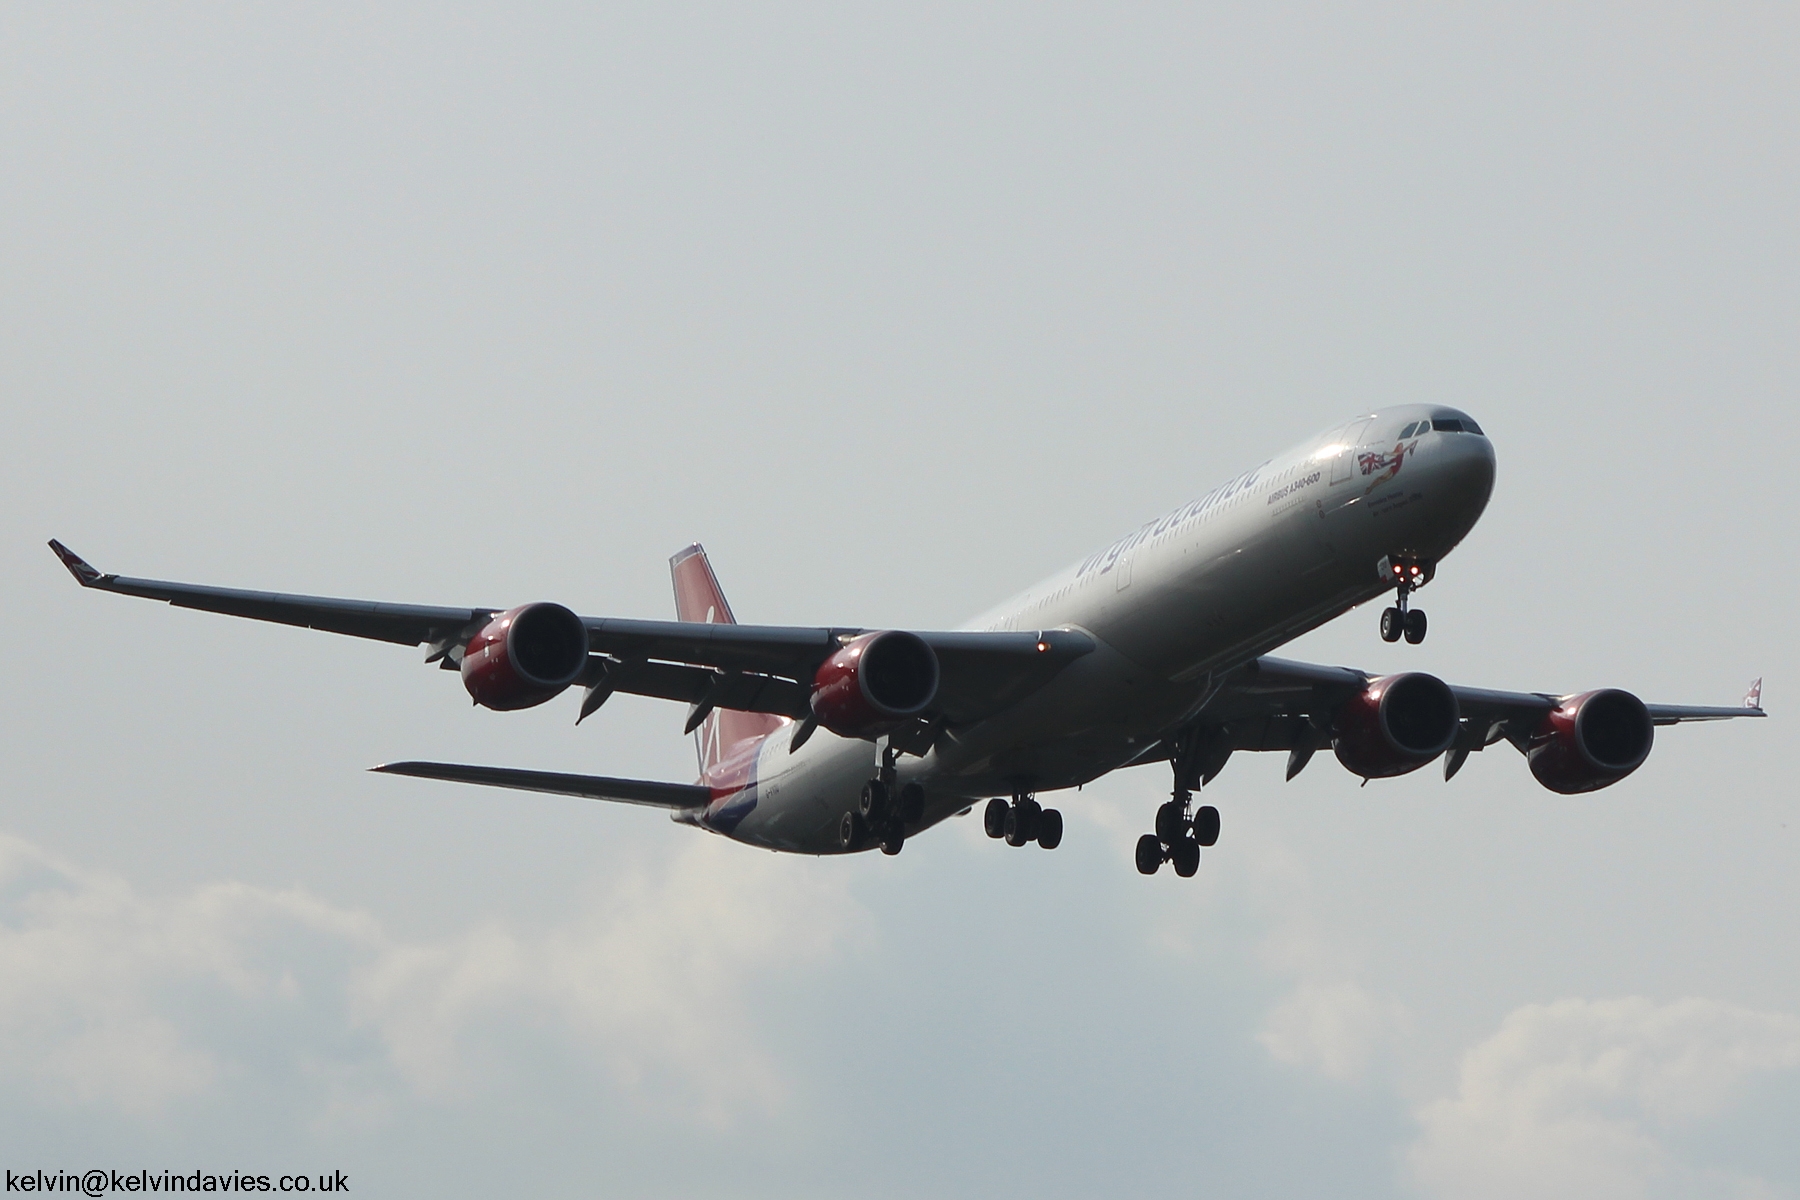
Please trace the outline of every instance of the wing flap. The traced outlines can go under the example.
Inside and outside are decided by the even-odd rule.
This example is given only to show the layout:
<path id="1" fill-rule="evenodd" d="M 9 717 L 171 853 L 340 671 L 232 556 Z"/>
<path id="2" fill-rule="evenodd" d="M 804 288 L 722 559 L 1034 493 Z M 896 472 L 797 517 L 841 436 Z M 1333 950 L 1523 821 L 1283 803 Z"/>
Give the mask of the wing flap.
<path id="1" fill-rule="evenodd" d="M 373 766 L 373 772 L 450 781 L 678 810 L 702 807 L 711 801 L 711 791 L 703 786 L 496 767 L 416 761 L 406 761 Z"/>
<path id="2" fill-rule="evenodd" d="M 652 659 L 719 669 L 786 675 L 793 678 L 805 678 L 848 637 L 863 631 L 848 629 L 746 625 L 619 618 L 585 618 L 592 650 L 621 660 Z"/>
<path id="3" fill-rule="evenodd" d="M 800 719 L 810 715 L 809 692 L 795 681 L 768 675 L 738 672 L 722 672 L 706 667 L 666 662 L 599 659 L 602 686 L 614 691 L 738 711 L 771 713 Z"/>

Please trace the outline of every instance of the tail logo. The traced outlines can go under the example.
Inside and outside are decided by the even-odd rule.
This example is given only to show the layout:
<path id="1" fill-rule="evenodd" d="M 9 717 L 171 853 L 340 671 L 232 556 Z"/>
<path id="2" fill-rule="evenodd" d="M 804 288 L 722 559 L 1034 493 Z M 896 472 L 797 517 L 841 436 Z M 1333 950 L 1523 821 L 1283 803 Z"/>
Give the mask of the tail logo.
<path id="1" fill-rule="evenodd" d="M 763 738 L 786 723 L 786 718 L 768 714 L 715 709 L 706 714 L 695 731 L 697 757 L 701 774 L 711 784 L 719 772 L 730 772 L 727 760 L 736 760 L 747 740 Z M 670 561 L 677 616 L 683 622 L 725 625 L 737 623 L 702 547 L 696 542 L 673 556 Z"/>

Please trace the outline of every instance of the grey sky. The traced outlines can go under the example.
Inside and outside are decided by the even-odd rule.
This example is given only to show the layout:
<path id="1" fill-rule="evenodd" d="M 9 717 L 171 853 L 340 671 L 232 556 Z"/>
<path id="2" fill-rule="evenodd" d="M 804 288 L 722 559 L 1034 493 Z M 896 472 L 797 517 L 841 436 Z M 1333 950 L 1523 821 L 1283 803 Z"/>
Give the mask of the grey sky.
<path id="1" fill-rule="evenodd" d="M 1789 5 L 623 7 L 41 6 L 0 12 L 0 584 L 12 619 L 0 705 L 0 1151 L 6 1166 L 349 1171 L 357 1195 L 1084 1195 L 1143 1190 L 1293 1197 L 1800 1195 L 1800 808 L 1788 768 L 1797 523 L 1789 496 L 1800 365 L 1800 20 Z M 638 811 L 363 775 L 384 758 L 444 758 L 685 780 L 694 765 L 677 706 L 621 698 L 576 730 L 573 701 L 493 715 L 408 651 L 78 592 L 41 543 L 57 535 L 107 571 L 438 604 L 559 600 L 586 612 L 668 616 L 667 555 L 703 540 L 741 620 L 949 626 L 1359 407 L 1428 399 L 1469 409 L 1496 440 L 1500 478 L 1488 515 L 1421 598 L 1433 628 L 1425 647 L 1384 646 L 1361 610 L 1295 644 L 1299 655 L 1535 691 L 1623 685 L 1657 701 L 1731 704 L 1763 673 L 1771 721 L 1665 731 L 1637 776 L 1585 799 L 1542 792 L 1508 748 L 1364 789 L 1326 757 L 1284 786 L 1278 756 L 1239 756 L 1211 789 L 1226 830 L 1195 881 L 1137 877 L 1129 853 L 1167 782 L 1160 768 L 1122 774 L 1064 801 L 1070 832 L 1056 853 L 1008 851 L 956 821 L 887 858 L 816 861 L 753 853 Z"/>

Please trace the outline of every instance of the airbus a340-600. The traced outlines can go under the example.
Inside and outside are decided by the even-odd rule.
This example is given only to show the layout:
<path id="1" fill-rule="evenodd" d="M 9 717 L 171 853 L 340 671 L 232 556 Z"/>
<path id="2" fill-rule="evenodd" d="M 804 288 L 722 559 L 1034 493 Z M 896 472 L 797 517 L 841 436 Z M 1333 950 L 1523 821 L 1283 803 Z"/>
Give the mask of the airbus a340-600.
<path id="1" fill-rule="evenodd" d="M 1558 793 L 1584 793 L 1619 782 L 1646 761 L 1657 725 L 1761 715 L 1759 679 L 1740 707 L 1653 705 L 1617 688 L 1561 695 L 1463 688 L 1416 670 L 1383 676 L 1268 657 L 1280 645 L 1388 591 L 1395 597 L 1379 621 L 1384 640 L 1424 641 L 1427 617 L 1410 601 L 1483 514 L 1495 480 L 1495 450 L 1475 421 L 1457 409 L 1413 404 L 1358 417 L 1251 468 L 954 631 L 738 625 L 700 545 L 672 558 L 677 621 L 582 616 L 554 602 L 505 609 L 387 604 L 199 586 L 102 574 L 55 541 L 49 543 L 82 586 L 233 615 L 428 648 L 427 662 L 457 673 L 475 704 L 502 711 L 532 707 L 579 688 L 579 723 L 617 692 L 683 701 L 699 750 L 698 783 L 657 782 L 450 763 L 392 762 L 375 771 L 662 807 L 677 820 L 762 848 L 809 854 L 900 850 L 907 839 L 984 801 L 985 832 L 1014 846 L 1057 847 L 1065 824 L 1038 798 L 1131 765 L 1168 762 L 1173 788 L 1136 848 L 1137 869 L 1192 875 L 1221 828 L 1217 808 L 1193 802 L 1235 751 L 1285 751 L 1290 780 L 1324 747 L 1363 780 L 1407 774 L 1441 758 L 1449 780 L 1472 753 L 1505 741 L 1522 753 L 1538 783 Z"/>

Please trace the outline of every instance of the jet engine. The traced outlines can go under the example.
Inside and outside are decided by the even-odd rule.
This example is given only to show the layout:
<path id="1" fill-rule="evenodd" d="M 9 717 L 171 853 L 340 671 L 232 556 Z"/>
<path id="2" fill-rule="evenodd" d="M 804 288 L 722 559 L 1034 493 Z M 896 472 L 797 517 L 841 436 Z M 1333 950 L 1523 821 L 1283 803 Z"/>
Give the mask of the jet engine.
<path id="1" fill-rule="evenodd" d="M 819 725 L 845 737 L 874 737 L 903 725 L 926 710 L 937 696 L 940 669 L 934 650 L 918 635 L 901 631 L 886 631 L 858 636 L 824 661 L 815 674 L 810 705 Z"/>
<path id="2" fill-rule="evenodd" d="M 559 694 L 579 677 L 590 655 L 587 629 L 579 617 L 570 610 L 553 602 L 524 605 L 498 615 L 469 642 L 460 665 L 464 685 L 476 703 L 497 711 L 517 710 L 544 703 Z"/>
<path id="3" fill-rule="evenodd" d="M 1576 794 L 1601 789 L 1622 779 L 1643 764 L 1653 745 L 1653 722 L 1644 704 L 1633 694 L 1617 689 L 1604 689 L 1569 697 L 1547 715 L 1532 734 L 1526 749 L 1530 769 L 1542 786 L 1562 794 Z"/>
<path id="4" fill-rule="evenodd" d="M 1418 769 L 1446 751 L 1457 733 L 1460 714 L 1454 694 L 1443 681 L 1425 673 L 1403 673 L 1376 679 L 1337 712 L 1332 726 L 1332 743 L 1337 758 L 1351 772 L 1365 778 L 1393 777 Z"/>

